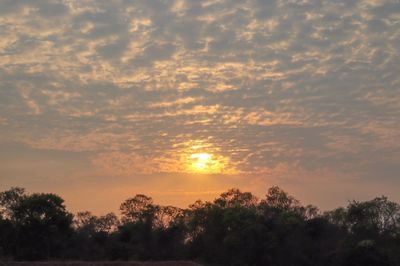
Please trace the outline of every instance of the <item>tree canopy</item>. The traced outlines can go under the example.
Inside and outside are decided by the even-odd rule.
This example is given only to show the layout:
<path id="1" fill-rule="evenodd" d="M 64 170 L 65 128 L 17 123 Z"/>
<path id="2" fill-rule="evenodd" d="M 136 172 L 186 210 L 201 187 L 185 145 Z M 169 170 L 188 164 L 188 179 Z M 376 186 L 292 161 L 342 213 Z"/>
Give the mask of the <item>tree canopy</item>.
<path id="1" fill-rule="evenodd" d="M 212 202 L 197 201 L 185 209 L 159 205 L 153 202 L 152 198 L 139 193 L 121 203 L 119 216 L 113 213 L 97 216 L 87 211 L 74 214 L 68 212 L 61 197 L 50 193 L 28 193 L 22 188 L 12 188 L 0 193 L 0 257 L 4 260 L 102 260 L 194 260 L 207 265 L 322 265 L 364 265 L 400 265 L 400 205 L 383 196 L 364 202 L 352 201 L 346 206 L 322 213 L 313 205 L 304 205 L 279 187 L 274 186 L 267 190 L 265 197 L 257 198 L 252 193 L 233 188 L 223 193 Z"/>

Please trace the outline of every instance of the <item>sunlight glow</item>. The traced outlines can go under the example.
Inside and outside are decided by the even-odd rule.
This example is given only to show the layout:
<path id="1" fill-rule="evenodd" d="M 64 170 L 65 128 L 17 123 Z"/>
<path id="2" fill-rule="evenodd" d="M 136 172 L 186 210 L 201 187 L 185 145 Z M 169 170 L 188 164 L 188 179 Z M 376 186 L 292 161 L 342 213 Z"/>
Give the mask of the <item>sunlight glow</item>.
<path id="1" fill-rule="evenodd" d="M 180 171 L 187 173 L 200 174 L 236 174 L 237 172 L 235 165 L 232 164 L 229 157 L 221 152 L 221 148 L 213 144 L 211 138 L 207 139 L 195 140 L 187 140 L 189 141 L 174 144 L 174 148 L 177 150 L 177 154 L 179 158 L 179 166 L 181 166 Z"/>
<path id="2" fill-rule="evenodd" d="M 220 155 L 203 152 L 201 153 L 195 153 L 188 156 L 188 160 L 187 167 L 188 172 L 197 173 L 207 174 L 228 173 L 234 173 L 233 169 L 229 169 L 228 162 L 228 158 L 224 157 Z"/>
<path id="3" fill-rule="evenodd" d="M 213 156 L 211 154 L 205 153 L 198 153 L 196 154 L 192 154 L 190 157 L 190 158 L 193 162 L 192 163 L 192 168 L 199 171 L 206 171 L 207 169 L 212 167 L 213 163 L 215 164 L 212 159 Z"/>

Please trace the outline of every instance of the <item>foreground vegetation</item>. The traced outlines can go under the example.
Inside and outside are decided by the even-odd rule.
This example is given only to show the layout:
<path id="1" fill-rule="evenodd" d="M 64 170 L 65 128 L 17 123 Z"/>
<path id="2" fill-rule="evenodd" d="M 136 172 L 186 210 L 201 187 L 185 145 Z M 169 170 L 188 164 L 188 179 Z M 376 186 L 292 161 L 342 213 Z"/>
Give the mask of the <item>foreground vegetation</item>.
<path id="1" fill-rule="evenodd" d="M 400 205 L 382 196 L 365 202 L 352 201 L 345 207 L 322 213 L 314 206 L 302 206 L 300 202 L 277 187 L 271 187 L 263 199 L 258 199 L 250 193 L 232 189 L 222 194 L 213 202 L 196 202 L 187 209 L 157 205 L 146 195 L 138 195 L 123 202 L 120 207 L 121 213 L 119 217 L 112 213 L 98 217 L 88 212 L 83 212 L 73 215 L 66 210 L 63 199 L 54 194 L 41 193 L 27 194 L 23 188 L 12 188 L 0 193 L 0 256 L 3 261 L 78 260 L 88 261 L 173 260 L 193 260 L 209 265 L 325 265 L 362 266 L 400 265 Z"/>
<path id="2" fill-rule="evenodd" d="M 27 262 L 14 262 L 6 261 L 7 266 L 199 266 L 201 265 L 192 262 L 182 261 L 159 261 L 155 262 L 147 261 L 148 262 L 126 261 L 123 262 L 119 261 L 114 261 L 110 262 L 110 261 L 105 262 L 97 261 L 93 262 L 71 261 L 58 261 L 36 262 L 31 261 Z"/>

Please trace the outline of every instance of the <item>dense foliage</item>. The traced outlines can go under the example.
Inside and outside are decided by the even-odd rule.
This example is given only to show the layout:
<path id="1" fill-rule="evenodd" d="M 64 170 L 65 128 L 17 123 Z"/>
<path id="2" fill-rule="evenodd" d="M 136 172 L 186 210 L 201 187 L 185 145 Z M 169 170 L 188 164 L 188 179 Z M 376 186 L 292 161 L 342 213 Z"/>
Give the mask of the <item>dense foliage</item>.
<path id="1" fill-rule="evenodd" d="M 85 211 L 74 215 L 66 210 L 62 198 L 56 195 L 43 193 L 27 194 L 23 188 L 14 188 L 0 193 L 0 255 L 3 260 L 134 260 L 174 260 L 187 259 L 199 261 L 207 265 L 325 265 L 361 266 L 400 265 L 400 205 L 390 201 L 384 196 L 365 202 L 351 201 L 346 208 L 340 208 L 321 214 L 315 206 L 302 206 L 299 201 L 277 187 L 271 187 L 263 199 L 258 199 L 250 193 L 232 189 L 222 194 L 213 202 L 196 202 L 187 209 L 181 209 L 170 206 L 161 206 L 154 203 L 151 198 L 140 194 L 123 202 L 120 207 L 121 217 L 111 213 L 99 217 Z"/>

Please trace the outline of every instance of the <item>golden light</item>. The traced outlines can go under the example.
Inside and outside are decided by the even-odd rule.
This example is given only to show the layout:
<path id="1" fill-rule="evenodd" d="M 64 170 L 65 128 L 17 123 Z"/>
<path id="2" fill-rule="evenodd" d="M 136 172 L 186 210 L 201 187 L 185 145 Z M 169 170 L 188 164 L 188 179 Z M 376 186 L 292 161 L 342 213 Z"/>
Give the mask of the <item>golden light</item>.
<path id="1" fill-rule="evenodd" d="M 180 166 L 182 166 L 181 170 L 187 173 L 206 174 L 235 174 L 236 170 L 234 166 L 230 163 L 230 158 L 222 154 L 219 148 L 214 146 L 206 140 L 192 140 L 185 142 L 176 144 L 174 148 L 179 148 L 180 152 L 178 152 L 180 158 L 179 161 Z"/>
<path id="2" fill-rule="evenodd" d="M 189 157 L 192 161 L 192 167 L 194 170 L 203 171 L 204 171 L 211 167 L 213 162 L 212 161 L 212 155 L 207 153 L 196 153 L 198 154 L 193 154 Z"/>
<path id="3" fill-rule="evenodd" d="M 188 171 L 194 173 L 201 173 L 214 174 L 226 172 L 228 171 L 227 166 L 227 158 L 213 154 L 209 153 L 195 153 L 188 156 Z"/>

